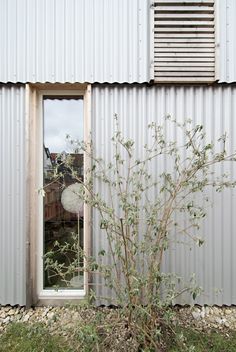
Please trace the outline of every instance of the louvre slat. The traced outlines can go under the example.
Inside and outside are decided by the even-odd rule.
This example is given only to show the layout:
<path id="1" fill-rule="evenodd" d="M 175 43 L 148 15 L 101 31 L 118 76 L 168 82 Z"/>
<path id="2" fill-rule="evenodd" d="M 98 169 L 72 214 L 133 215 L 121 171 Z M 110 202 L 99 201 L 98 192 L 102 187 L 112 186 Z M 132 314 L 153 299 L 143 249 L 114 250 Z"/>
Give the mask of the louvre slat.
<path id="1" fill-rule="evenodd" d="M 213 57 L 193 57 L 195 58 L 189 57 L 161 57 L 157 56 L 155 59 L 157 66 L 159 62 L 197 62 L 214 62 L 215 60 L 215 58 Z"/>
<path id="2" fill-rule="evenodd" d="M 210 67 L 198 67 L 200 66 L 189 67 L 189 65 L 188 65 L 185 67 L 184 68 L 182 64 L 182 67 L 171 66 L 167 67 L 161 67 L 159 66 L 156 72 L 169 72 L 171 75 L 173 71 L 174 72 L 182 72 L 180 71 L 189 72 L 214 72 L 214 66 Z"/>
<path id="3" fill-rule="evenodd" d="M 157 52 L 159 53 L 153 56 L 164 57 L 189 57 L 189 58 L 193 57 L 197 58 L 198 57 L 205 57 L 207 58 L 214 57 L 214 53 L 197 53 L 199 52 L 193 53 L 181 53 L 183 52 L 178 53 L 174 52 L 162 53 Z"/>
<path id="4" fill-rule="evenodd" d="M 166 26 L 173 28 L 171 27 L 190 27 L 188 28 L 197 27 L 195 28 L 203 27 L 203 26 L 208 28 L 214 26 L 214 22 L 210 21 L 187 21 L 183 20 L 179 21 L 174 20 L 172 21 L 168 21 L 162 20 L 164 21 L 159 21 L 158 26 L 159 28 Z"/>
<path id="5" fill-rule="evenodd" d="M 208 20 L 214 20 L 214 13 L 210 14 L 204 14 L 200 13 L 196 14 L 190 13 L 170 13 L 161 13 L 159 12 L 154 15 L 154 19 L 161 21 L 165 20 L 166 18 L 176 20 L 176 21 L 179 20 L 183 19 L 188 21 L 195 20 L 197 19 L 201 21 Z"/>
<path id="6" fill-rule="evenodd" d="M 190 72 L 184 71 L 186 72 L 178 72 L 180 71 L 173 72 L 175 71 L 167 72 L 162 72 L 156 71 L 156 76 L 169 77 L 169 76 L 172 77 L 184 76 L 187 77 L 200 76 L 204 77 L 209 76 L 209 72 L 208 71 L 202 72 L 198 71 Z"/>
<path id="7" fill-rule="evenodd" d="M 213 38 L 212 39 L 202 38 L 177 38 L 171 37 L 173 38 L 155 38 L 154 40 L 156 45 L 161 45 L 165 44 L 167 45 L 171 44 L 175 45 L 178 44 L 182 45 L 187 44 L 196 44 L 211 45 L 211 44 L 215 45 L 215 42 Z"/>
<path id="8" fill-rule="evenodd" d="M 212 38 L 214 41 L 214 33 L 175 33 L 173 36 L 173 33 L 159 33 L 156 28 L 154 35 L 154 38 L 158 38 L 162 39 L 167 38 L 179 39 L 181 38 L 182 39 L 187 38 L 185 39 L 191 38 L 189 39 L 199 38 L 197 39 Z"/>
<path id="9" fill-rule="evenodd" d="M 166 0 L 162 1 L 154 1 L 154 5 L 159 5 L 157 6 L 171 4 L 182 5 L 182 6 L 186 4 L 187 5 L 193 4 L 193 6 L 201 6 L 208 5 L 213 6 L 214 4 L 214 0 L 183 0 Z"/>
<path id="10" fill-rule="evenodd" d="M 158 3 L 156 7 L 155 13 L 164 12 L 176 12 L 174 13 L 183 12 L 193 12 L 193 6 L 185 6 L 181 4 L 178 6 L 170 6 L 172 5 L 166 6 L 158 6 Z M 212 13 L 214 12 L 214 8 L 213 7 L 205 6 L 201 6 L 195 5 L 194 8 L 194 12 L 198 12 L 200 11 L 206 13 Z"/>
<path id="11" fill-rule="evenodd" d="M 189 33 L 189 35 L 192 31 L 192 33 L 196 33 L 205 32 L 214 33 L 214 28 L 212 27 L 208 28 L 207 26 L 206 28 L 202 27 L 194 26 L 196 27 L 182 27 L 184 28 L 178 27 L 175 28 L 171 27 L 158 27 L 158 32 L 167 32 L 178 33 L 182 32 Z M 156 28 L 156 24 L 155 27 L 155 32 L 157 32 Z"/>
<path id="12" fill-rule="evenodd" d="M 154 47 L 159 48 L 171 48 L 172 50 L 176 48 L 214 48 L 215 46 L 215 44 L 213 43 L 202 43 L 204 42 L 195 43 L 197 42 L 193 43 L 184 42 L 182 43 L 161 43 L 157 41 L 155 42 L 156 46 Z"/>
<path id="13" fill-rule="evenodd" d="M 182 53 L 180 52 L 186 53 L 184 52 L 189 53 L 187 52 L 192 53 L 198 52 L 213 53 L 214 55 L 214 49 L 210 48 L 202 47 L 190 47 L 192 48 L 186 47 L 174 47 L 176 48 L 168 47 L 164 48 L 156 47 L 154 52 L 157 53 L 173 53 L 173 51 L 176 53 Z"/>
<path id="14" fill-rule="evenodd" d="M 167 69 L 170 67 L 184 67 L 182 66 L 186 63 L 173 61 L 172 62 L 168 62 L 164 61 L 165 62 L 158 62 L 158 70 L 161 70 L 162 67 L 165 67 Z M 212 62 L 188 62 L 187 65 L 189 67 L 212 67 L 214 70 L 214 61 Z"/>
<path id="15" fill-rule="evenodd" d="M 155 77 L 155 80 L 153 80 L 157 83 L 193 83 L 191 82 L 198 83 L 209 83 L 214 81 L 214 76 L 202 77 L 197 77 L 199 76 L 193 77 L 185 77 L 184 75 L 181 77 L 165 77 L 161 76 Z"/>

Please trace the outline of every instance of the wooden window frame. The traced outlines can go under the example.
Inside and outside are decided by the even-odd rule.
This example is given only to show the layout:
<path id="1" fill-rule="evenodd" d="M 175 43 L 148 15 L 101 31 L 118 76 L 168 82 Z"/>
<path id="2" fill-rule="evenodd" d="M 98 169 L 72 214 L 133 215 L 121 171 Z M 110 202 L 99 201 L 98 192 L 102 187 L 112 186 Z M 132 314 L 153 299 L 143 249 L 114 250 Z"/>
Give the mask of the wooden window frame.
<path id="1" fill-rule="evenodd" d="M 84 290 L 78 290 L 71 289 L 61 290 L 47 290 L 43 289 L 43 285 L 42 276 L 43 272 L 42 253 L 42 243 L 43 223 L 43 200 L 37 191 L 42 186 L 43 164 L 43 155 L 42 151 L 43 135 L 42 122 L 43 118 L 42 105 L 42 100 L 44 95 L 82 96 L 84 103 L 83 115 L 84 123 L 84 139 L 90 146 L 91 130 L 91 86 L 79 84 L 26 84 L 26 161 L 27 183 L 27 214 L 26 269 L 26 291 L 27 295 L 26 300 L 28 306 L 40 304 L 46 304 L 60 305 L 69 300 L 82 300 L 88 293 L 89 288 L 88 281 L 88 273 L 84 272 Z M 90 255 L 91 247 L 91 206 L 84 204 L 84 249 L 86 257 Z M 87 155 L 84 158 L 84 172 L 85 178 L 89 176 L 91 162 Z"/>

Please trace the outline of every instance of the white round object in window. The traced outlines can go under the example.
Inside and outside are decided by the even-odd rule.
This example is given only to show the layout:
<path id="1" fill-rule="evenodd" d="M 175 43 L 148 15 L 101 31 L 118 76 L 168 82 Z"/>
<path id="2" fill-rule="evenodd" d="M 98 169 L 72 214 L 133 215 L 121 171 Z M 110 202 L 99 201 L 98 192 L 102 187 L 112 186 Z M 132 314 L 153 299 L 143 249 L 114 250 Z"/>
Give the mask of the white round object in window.
<path id="1" fill-rule="evenodd" d="M 62 193 L 61 198 L 61 202 L 64 209 L 69 212 L 78 214 L 83 211 L 83 207 L 84 203 L 79 194 L 80 194 L 81 190 L 83 186 L 79 183 L 75 183 L 65 188 Z"/>

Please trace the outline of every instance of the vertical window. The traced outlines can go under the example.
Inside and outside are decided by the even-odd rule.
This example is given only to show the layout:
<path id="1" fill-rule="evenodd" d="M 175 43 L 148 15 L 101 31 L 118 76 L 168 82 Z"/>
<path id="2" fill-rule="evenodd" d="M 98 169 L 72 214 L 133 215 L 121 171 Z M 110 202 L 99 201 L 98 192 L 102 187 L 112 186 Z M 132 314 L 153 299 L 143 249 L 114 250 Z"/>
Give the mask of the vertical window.
<path id="1" fill-rule="evenodd" d="M 43 252 L 42 285 L 43 290 L 59 290 L 65 292 L 69 290 L 84 290 L 83 258 L 82 253 L 84 246 L 84 216 L 83 205 L 78 196 L 78 189 L 83 178 L 83 170 L 84 160 L 83 153 L 76 147 L 78 141 L 83 141 L 83 97 L 79 96 L 75 96 L 45 95 L 42 100 L 43 106 L 43 184 L 45 194 L 43 204 L 43 230 L 42 243 L 41 247 Z"/>

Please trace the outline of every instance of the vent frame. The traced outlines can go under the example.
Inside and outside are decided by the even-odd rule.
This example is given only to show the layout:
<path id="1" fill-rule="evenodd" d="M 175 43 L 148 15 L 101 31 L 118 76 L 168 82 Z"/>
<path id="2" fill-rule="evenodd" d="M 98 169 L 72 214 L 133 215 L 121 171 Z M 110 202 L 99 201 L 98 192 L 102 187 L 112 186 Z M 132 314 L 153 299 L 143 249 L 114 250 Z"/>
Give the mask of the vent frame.
<path id="1" fill-rule="evenodd" d="M 154 82 L 159 83 L 184 83 L 188 82 L 201 83 L 211 83 L 215 82 L 215 12 L 215 0 L 156 0 L 152 3 L 153 29 L 153 72 Z"/>

